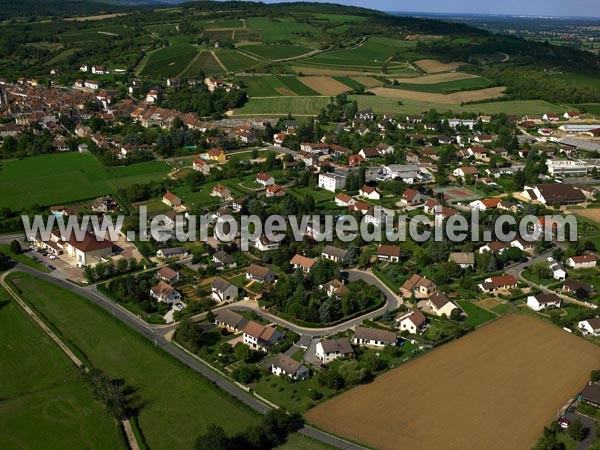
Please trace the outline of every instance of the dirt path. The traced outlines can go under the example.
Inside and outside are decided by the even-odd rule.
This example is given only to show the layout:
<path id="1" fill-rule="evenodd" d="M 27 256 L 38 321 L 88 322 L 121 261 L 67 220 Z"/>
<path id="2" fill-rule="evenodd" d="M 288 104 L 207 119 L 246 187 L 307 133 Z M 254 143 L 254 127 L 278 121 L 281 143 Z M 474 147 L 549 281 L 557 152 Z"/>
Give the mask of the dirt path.
<path id="1" fill-rule="evenodd" d="M 224 71 L 227 72 L 229 71 L 221 61 L 218 57 L 214 51 L 210 51 L 211 54 L 215 60 Z"/>

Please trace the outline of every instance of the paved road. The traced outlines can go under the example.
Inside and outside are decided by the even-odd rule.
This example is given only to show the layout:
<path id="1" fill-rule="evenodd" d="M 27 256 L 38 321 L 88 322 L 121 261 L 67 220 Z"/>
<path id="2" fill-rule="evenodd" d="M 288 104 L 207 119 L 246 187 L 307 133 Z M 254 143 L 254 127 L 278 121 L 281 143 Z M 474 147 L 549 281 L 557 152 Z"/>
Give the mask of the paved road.
<path id="1" fill-rule="evenodd" d="M 133 314 L 116 304 L 102 294 L 96 291 L 94 287 L 80 287 L 64 280 L 55 278 L 50 274 L 43 273 L 24 265 L 17 264 L 13 270 L 27 273 L 69 290 L 87 299 L 107 311 L 161 348 L 175 358 L 209 380 L 214 384 L 249 407 L 263 414 L 267 413 L 271 408 L 258 400 L 253 396 L 237 387 L 234 383 L 216 373 L 197 359 L 167 340 L 165 336 L 159 333 Z M 337 448 L 353 450 L 367 450 L 363 447 L 348 442 L 329 434 L 306 425 L 298 431 L 302 434 Z"/>
<path id="2" fill-rule="evenodd" d="M 374 318 L 383 314 L 387 311 L 397 309 L 403 302 L 402 298 L 390 289 L 373 274 L 371 272 L 351 269 L 347 270 L 349 281 L 356 281 L 360 279 L 371 285 L 375 285 L 383 292 L 386 297 L 386 302 L 384 306 L 376 310 L 334 326 L 319 328 L 310 328 L 297 325 L 272 314 L 258 306 L 257 302 L 249 301 L 239 302 L 233 303 L 214 309 L 213 312 L 221 310 L 228 309 L 235 311 L 253 311 L 260 316 L 276 324 L 286 328 L 300 335 L 315 337 L 323 337 L 336 334 L 340 332 L 345 331 L 359 325 L 365 320 Z M 164 336 L 176 328 L 178 324 L 174 323 L 166 326 L 162 325 L 153 327 L 158 332 Z M 206 312 L 193 317 L 192 320 L 198 321 L 204 319 Z"/>

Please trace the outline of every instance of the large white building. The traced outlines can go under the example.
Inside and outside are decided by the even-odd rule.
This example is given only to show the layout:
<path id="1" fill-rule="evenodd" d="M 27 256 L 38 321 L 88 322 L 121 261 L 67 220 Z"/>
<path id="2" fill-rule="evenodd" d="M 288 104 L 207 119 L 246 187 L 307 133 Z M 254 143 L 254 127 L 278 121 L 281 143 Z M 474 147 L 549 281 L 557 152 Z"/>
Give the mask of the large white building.
<path id="1" fill-rule="evenodd" d="M 591 168 L 590 164 L 584 161 L 580 160 L 573 160 L 557 159 L 555 160 L 547 160 L 546 164 L 548 168 L 549 175 L 554 176 L 562 175 L 563 176 L 582 176 L 586 175 Z"/>
<path id="2" fill-rule="evenodd" d="M 332 173 L 323 173 L 319 175 L 318 187 L 332 192 L 343 189 L 346 183 L 346 177 L 343 175 Z"/>

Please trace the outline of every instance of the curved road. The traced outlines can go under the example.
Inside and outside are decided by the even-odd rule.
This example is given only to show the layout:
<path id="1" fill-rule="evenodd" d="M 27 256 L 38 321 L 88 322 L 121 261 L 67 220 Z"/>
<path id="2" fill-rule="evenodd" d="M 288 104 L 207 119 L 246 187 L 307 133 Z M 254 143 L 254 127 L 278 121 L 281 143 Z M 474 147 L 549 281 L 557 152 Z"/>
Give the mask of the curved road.
<path id="1" fill-rule="evenodd" d="M 157 333 L 155 329 L 150 326 L 133 314 L 115 303 L 99 292 L 93 286 L 81 287 L 64 280 L 56 278 L 50 273 L 43 273 L 22 264 L 16 264 L 12 271 L 24 272 L 59 286 L 77 294 L 87 299 L 111 314 L 160 347 L 166 352 L 196 372 L 210 380 L 214 384 L 241 402 L 254 410 L 264 414 L 272 409 L 250 394 L 237 387 L 234 383 L 223 377 L 177 346 L 167 340 L 163 334 Z M 303 425 L 298 432 L 304 435 L 320 441 L 336 448 L 352 450 L 367 450 L 363 447 L 352 443 L 307 425 Z"/>

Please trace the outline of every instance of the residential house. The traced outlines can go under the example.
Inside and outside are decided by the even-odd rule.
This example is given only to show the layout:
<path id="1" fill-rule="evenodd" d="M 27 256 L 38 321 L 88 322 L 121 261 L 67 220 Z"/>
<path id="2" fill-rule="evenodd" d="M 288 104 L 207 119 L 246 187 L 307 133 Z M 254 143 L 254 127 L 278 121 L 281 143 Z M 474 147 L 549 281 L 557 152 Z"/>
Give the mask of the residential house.
<path id="1" fill-rule="evenodd" d="M 366 149 L 361 149 L 358 154 L 366 160 L 374 158 L 377 158 L 381 156 L 377 148 L 364 148 Z"/>
<path id="2" fill-rule="evenodd" d="M 188 255 L 187 249 L 183 247 L 176 247 L 172 248 L 159 249 L 156 253 L 157 257 L 161 259 L 169 259 L 179 257 L 184 257 Z"/>
<path id="3" fill-rule="evenodd" d="M 221 164 L 226 162 L 227 161 L 227 157 L 223 149 L 224 148 L 219 147 L 217 148 L 213 148 L 207 152 L 200 155 L 201 158 L 209 161 L 213 161 L 218 163 Z"/>
<path id="4" fill-rule="evenodd" d="M 421 203 L 423 199 L 422 195 L 417 190 L 411 189 L 410 188 L 405 190 L 401 198 L 400 203 L 404 205 L 413 205 Z"/>
<path id="5" fill-rule="evenodd" d="M 415 298 L 426 298 L 430 296 L 435 293 L 437 288 L 436 284 L 432 281 L 428 279 L 417 274 L 415 274 L 404 283 L 400 289 L 401 294 L 406 298 L 411 298 L 414 294 Z"/>
<path id="6" fill-rule="evenodd" d="M 92 203 L 91 208 L 93 212 L 100 213 L 110 213 L 115 212 L 119 210 L 119 205 L 112 197 L 107 195 L 108 196 L 99 197 Z"/>
<path id="7" fill-rule="evenodd" d="M 323 290 L 327 293 L 328 297 L 332 297 L 341 298 L 346 295 L 350 292 L 348 288 L 338 279 L 335 279 L 319 286 L 319 288 Z"/>
<path id="8" fill-rule="evenodd" d="M 211 296 L 215 301 L 219 302 L 232 301 L 236 299 L 238 295 L 238 287 L 230 282 L 220 277 L 216 277 L 211 286 Z"/>
<path id="9" fill-rule="evenodd" d="M 212 255 L 212 260 L 217 268 L 232 268 L 237 266 L 235 258 L 223 250 L 220 250 Z"/>
<path id="10" fill-rule="evenodd" d="M 421 334 L 425 330 L 427 323 L 427 317 L 418 309 L 416 308 L 406 313 L 401 315 L 396 318 L 396 327 L 401 331 L 407 331 L 411 334 Z"/>
<path id="11" fill-rule="evenodd" d="M 283 375 L 291 378 L 294 380 L 305 379 L 309 377 L 310 373 L 306 367 L 285 354 L 279 354 L 270 362 L 271 366 L 271 371 L 274 375 L 279 376 Z"/>
<path id="12" fill-rule="evenodd" d="M 518 288 L 518 284 L 516 278 L 512 275 L 503 275 L 501 276 L 495 276 L 485 279 L 483 283 L 479 284 L 479 289 L 485 292 L 506 291 Z"/>
<path id="13" fill-rule="evenodd" d="M 247 268 L 246 275 L 246 279 L 251 280 L 257 281 L 265 284 L 275 282 L 275 274 L 270 268 L 262 266 L 256 264 L 252 264 Z"/>
<path id="14" fill-rule="evenodd" d="M 256 182 L 264 187 L 271 186 L 275 185 L 275 181 L 274 177 L 265 173 L 259 173 L 256 178 Z"/>
<path id="15" fill-rule="evenodd" d="M 280 247 L 280 242 L 276 241 L 272 241 L 265 235 L 261 235 L 254 243 L 254 247 L 260 251 L 264 252 L 276 250 Z"/>
<path id="16" fill-rule="evenodd" d="M 218 197 L 224 200 L 232 200 L 233 198 L 231 191 L 226 187 L 220 184 L 216 184 L 213 188 L 210 195 L 213 196 Z"/>
<path id="17" fill-rule="evenodd" d="M 163 195 L 162 202 L 171 207 L 173 208 L 181 206 L 182 202 L 180 198 L 174 194 L 168 191 Z"/>
<path id="18" fill-rule="evenodd" d="M 544 309 L 551 308 L 560 308 L 561 304 L 561 299 L 556 294 L 552 293 L 544 293 L 533 296 L 529 296 L 527 299 L 527 306 L 536 311 L 540 311 Z"/>
<path id="19" fill-rule="evenodd" d="M 285 196 L 286 192 L 284 188 L 282 186 L 278 185 L 271 185 L 273 186 L 268 186 L 266 187 L 265 196 L 268 198 L 277 197 L 281 197 Z"/>
<path id="20" fill-rule="evenodd" d="M 315 258 L 309 258 L 302 255 L 297 254 L 291 259 L 290 263 L 294 269 L 301 269 L 304 273 L 309 273 L 311 269 L 318 260 Z"/>
<path id="21" fill-rule="evenodd" d="M 578 322 L 578 329 L 583 335 L 600 336 L 600 318 L 593 318 L 584 320 Z"/>
<path id="22" fill-rule="evenodd" d="M 469 204 L 470 209 L 473 210 L 486 211 L 492 209 L 496 209 L 502 200 L 498 198 L 493 198 L 491 199 L 487 199 L 477 200 L 470 203 Z"/>
<path id="23" fill-rule="evenodd" d="M 329 144 L 323 143 L 301 143 L 300 146 L 300 150 L 304 152 L 316 154 L 319 153 L 328 153 L 329 151 Z"/>
<path id="24" fill-rule="evenodd" d="M 163 302 L 171 305 L 180 301 L 181 299 L 181 294 L 177 291 L 169 284 L 161 280 L 158 284 L 154 286 L 150 289 L 150 296 L 159 302 Z"/>
<path id="25" fill-rule="evenodd" d="M 180 273 L 170 268 L 165 266 L 158 270 L 156 274 L 158 278 L 162 280 L 170 283 L 174 283 L 180 280 Z"/>
<path id="26" fill-rule="evenodd" d="M 452 303 L 446 295 L 442 293 L 437 292 L 429 297 L 428 301 L 428 305 L 431 309 L 434 314 L 440 317 L 445 315 L 446 317 L 450 317 L 453 310 L 458 309 L 458 307 Z"/>
<path id="27" fill-rule="evenodd" d="M 581 393 L 579 397 L 580 397 L 582 402 L 590 404 L 597 408 L 600 408 L 600 385 L 596 383 L 590 382 L 586 386 Z"/>
<path id="28" fill-rule="evenodd" d="M 244 329 L 248 323 L 247 319 L 241 315 L 235 312 L 228 309 L 225 309 L 218 311 L 215 317 L 215 324 L 220 327 L 224 328 L 233 333 L 238 333 Z"/>
<path id="29" fill-rule="evenodd" d="M 478 170 L 474 167 L 459 167 L 453 171 L 453 175 L 456 177 L 466 178 L 468 176 L 477 177 L 478 173 Z"/>
<path id="30" fill-rule="evenodd" d="M 597 256 L 589 254 L 584 255 L 569 257 L 566 261 L 566 265 L 574 269 L 591 268 L 596 267 L 597 263 Z"/>
<path id="31" fill-rule="evenodd" d="M 467 268 L 474 268 L 475 264 L 475 254 L 472 252 L 454 252 L 449 254 L 449 260 L 454 262 L 464 269 Z"/>
<path id="32" fill-rule="evenodd" d="M 204 173 L 202 174 L 207 175 L 210 173 L 211 169 L 208 163 L 204 159 L 200 158 L 195 158 L 192 165 L 192 169 L 199 172 Z"/>
<path id="33" fill-rule="evenodd" d="M 282 340 L 283 340 L 284 336 L 274 325 L 270 326 L 265 326 L 254 321 L 249 321 L 243 329 L 243 343 L 253 349 L 265 352 L 268 352 L 268 349 Z"/>
<path id="34" fill-rule="evenodd" d="M 327 364 L 339 358 L 350 357 L 354 355 L 354 351 L 348 338 L 343 337 L 337 339 L 322 341 L 318 342 L 316 346 L 315 355 L 322 363 Z"/>
<path id="35" fill-rule="evenodd" d="M 325 259 L 336 262 L 336 263 L 343 264 L 348 261 L 349 254 L 348 250 L 328 245 L 323 248 L 321 256 Z"/>
<path id="36" fill-rule="evenodd" d="M 366 185 L 359 189 L 359 196 L 373 200 L 380 200 L 381 196 L 381 195 L 377 190 L 375 187 L 367 186 Z"/>
<path id="37" fill-rule="evenodd" d="M 563 266 L 559 261 L 555 261 L 553 258 L 549 257 L 547 260 L 549 265 L 549 269 L 551 270 L 553 278 L 556 280 L 565 280 L 567 274 Z"/>
<path id="38" fill-rule="evenodd" d="M 391 165 L 383 166 L 380 170 L 384 178 L 389 179 L 397 179 L 402 181 L 408 184 L 413 184 L 415 180 L 419 178 L 420 174 L 420 169 L 418 165 L 411 165 L 389 164 Z"/>
<path id="39" fill-rule="evenodd" d="M 400 259 L 401 249 L 399 246 L 389 245 L 379 245 L 377 252 L 377 256 L 378 260 L 382 261 L 395 262 L 399 262 Z"/>
<path id="40" fill-rule="evenodd" d="M 498 255 L 503 253 L 507 248 L 509 244 L 502 242 L 498 241 L 494 241 L 486 244 L 478 249 L 478 253 L 483 254 L 481 253 L 490 252 Z"/>
<path id="41" fill-rule="evenodd" d="M 576 280 L 571 279 L 569 280 L 565 280 L 562 287 L 563 291 L 575 295 L 578 299 L 583 300 L 587 298 L 592 294 L 593 290 L 592 286 L 583 282 Z"/>
<path id="42" fill-rule="evenodd" d="M 339 206 L 345 207 L 350 206 L 356 203 L 356 200 L 350 196 L 344 193 L 341 192 L 336 195 L 335 200 L 336 205 Z"/>
<path id="43" fill-rule="evenodd" d="M 396 333 L 394 332 L 379 329 L 357 326 L 353 338 L 353 343 L 356 345 L 372 347 L 378 347 L 393 346 L 397 345 L 398 338 Z"/>

